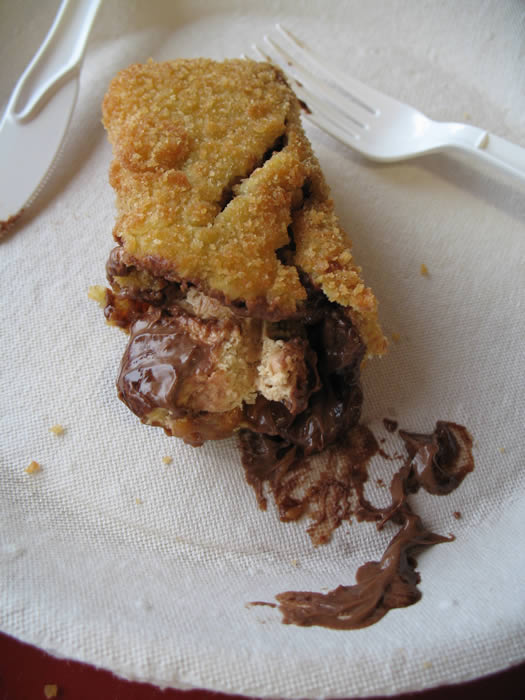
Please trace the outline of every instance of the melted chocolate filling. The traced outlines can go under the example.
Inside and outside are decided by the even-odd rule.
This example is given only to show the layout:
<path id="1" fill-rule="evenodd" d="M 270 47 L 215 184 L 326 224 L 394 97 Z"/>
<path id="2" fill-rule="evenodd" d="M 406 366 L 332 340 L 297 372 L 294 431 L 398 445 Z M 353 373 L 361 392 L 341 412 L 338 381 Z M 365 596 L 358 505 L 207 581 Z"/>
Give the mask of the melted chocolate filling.
<path id="1" fill-rule="evenodd" d="M 199 343 L 174 325 L 170 317 L 162 316 L 160 311 L 154 311 L 134 323 L 131 330 L 130 339 L 122 360 L 117 385 L 119 398 L 138 416 L 144 417 L 157 408 L 166 409 L 174 418 L 186 416 L 187 410 L 178 409 L 178 395 L 183 384 L 182 379 L 189 375 L 209 372 L 211 362 L 210 347 L 203 343 Z"/>
<path id="2" fill-rule="evenodd" d="M 303 348 L 307 375 L 300 377 L 288 404 L 268 400 L 259 393 L 254 404 L 244 404 L 242 411 L 242 441 L 250 446 L 244 451 L 252 474 L 271 471 L 284 459 L 320 452 L 358 422 L 363 398 L 359 381 L 360 366 L 366 348 L 343 308 L 331 302 L 304 278 L 308 293 L 308 300 L 301 312 L 301 317 L 273 324 L 272 337 L 293 342 Z M 118 395 L 135 414 L 144 420 L 156 407 L 168 410 L 173 418 L 194 418 L 188 410 L 177 406 L 177 396 L 186 377 L 210 370 L 210 348 L 188 337 L 173 320 L 177 314 L 183 313 L 173 300 L 181 293 L 180 286 L 154 278 L 154 289 L 134 288 L 132 284 L 118 292 L 107 291 L 106 317 L 114 324 L 130 330 L 130 339 L 122 360 L 117 384 Z M 114 285 L 136 272 L 120 246 L 111 252 L 107 267 L 108 280 Z M 219 321 L 196 319 L 202 325 Z M 249 477 L 250 482 L 256 487 L 256 479 Z"/>
<path id="3" fill-rule="evenodd" d="M 245 459 L 249 461 L 249 471 L 265 473 L 274 469 L 289 449 L 299 454 L 309 455 L 322 450 L 339 439 L 341 435 L 358 422 L 363 398 L 359 380 L 361 364 L 365 350 L 363 343 L 342 308 L 325 300 L 314 297 L 305 316 L 305 326 L 307 337 L 312 353 L 305 356 L 310 366 L 309 398 L 306 408 L 298 413 L 292 413 L 281 403 L 270 401 L 259 394 L 255 403 L 244 407 L 244 413 L 249 429 L 241 432 L 241 443 L 246 446 Z"/>
<path id="4" fill-rule="evenodd" d="M 275 331 L 304 344 L 307 373 L 290 408 L 259 395 L 255 403 L 243 406 L 244 429 L 239 433 L 246 480 L 254 487 L 260 507 L 265 507 L 264 484 L 269 481 L 282 520 L 294 520 L 309 512 L 315 522 L 308 530 L 316 545 L 327 541 L 338 524 L 354 515 L 358 520 L 375 521 L 380 529 L 390 519 L 401 526 L 379 562 L 367 562 L 358 569 L 355 586 L 340 586 L 327 594 L 289 591 L 276 596 L 284 623 L 305 626 L 317 625 L 337 629 L 355 629 L 373 624 L 391 609 L 411 605 L 421 598 L 414 550 L 451 540 L 428 530 L 407 502 L 408 495 L 422 488 L 433 494 L 447 494 L 456 488 L 473 466 L 471 437 L 463 426 L 439 421 L 430 435 L 398 431 L 407 449 L 407 460 L 390 482 L 391 503 L 387 508 L 376 508 L 364 497 L 368 463 L 373 454 L 383 453 L 370 430 L 359 424 L 362 400 L 359 376 L 365 347 L 344 310 L 303 280 L 308 291 L 308 303 L 294 319 L 275 325 Z M 210 347 L 191 338 L 172 319 L 178 313 L 172 303 L 181 293 L 180 284 L 155 279 L 151 290 L 129 288 L 108 293 L 105 315 L 114 323 L 130 330 L 130 340 L 123 358 L 117 386 L 120 398 L 142 419 L 157 408 L 168 410 L 172 417 L 191 418 L 185 408 L 177 408 L 177 399 L 184 377 L 210 370 Z M 329 447 L 329 469 L 299 497 L 295 490 L 309 471 L 308 457 Z M 119 289 L 115 278 L 128 276 L 134 269 L 116 248 L 108 262 L 108 278 Z M 395 432 L 397 423 L 385 420 L 385 429 Z M 210 433 L 210 437 L 222 436 L 219 431 Z M 351 505 L 351 493 L 356 495 L 355 504 Z M 192 444 L 203 442 L 198 435 Z"/>

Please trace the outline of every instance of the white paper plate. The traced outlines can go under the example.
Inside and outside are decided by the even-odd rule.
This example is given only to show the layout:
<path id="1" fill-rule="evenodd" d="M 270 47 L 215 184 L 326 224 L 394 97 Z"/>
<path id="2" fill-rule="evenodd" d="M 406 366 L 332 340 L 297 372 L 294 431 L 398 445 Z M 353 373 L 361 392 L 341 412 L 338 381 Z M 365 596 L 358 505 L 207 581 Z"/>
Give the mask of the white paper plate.
<path id="1" fill-rule="evenodd" d="M 365 419 L 376 428 L 387 414 L 412 430 L 431 430 L 437 418 L 465 423 L 475 438 L 476 471 L 448 498 L 417 497 L 426 522 L 440 533 L 455 532 L 456 542 L 429 549 L 419 558 L 423 599 L 413 607 L 393 611 L 371 628 L 348 632 L 281 625 L 278 610 L 244 607 L 289 589 L 320 590 L 353 581 L 356 569 L 365 560 L 379 557 L 391 533 L 358 524 L 342 526 L 329 546 L 313 549 L 303 524 L 281 524 L 272 508 L 261 513 L 243 477 L 234 440 L 192 449 L 141 424 L 117 399 L 113 385 L 125 337 L 104 324 L 101 311 L 86 298 L 89 284 L 103 283 L 114 212 L 114 197 L 106 178 L 111 153 L 100 123 L 99 104 L 115 71 L 134 61 L 204 55 L 218 58 L 242 54 L 279 20 L 342 68 L 439 118 L 470 121 L 524 145 L 525 83 L 520 57 L 523 16 L 521 5 L 492 2 L 212 2 L 107 2 L 97 19 L 82 75 L 80 97 L 65 151 L 53 177 L 20 228 L 0 245 L 1 286 L 0 543 L 2 630 L 59 655 L 102 666 L 124 676 L 179 688 L 193 686 L 261 696 L 303 697 L 395 694 L 468 679 L 505 668 L 525 658 L 524 456 L 525 200 L 523 190 L 461 160 L 439 155 L 393 166 L 371 165 L 311 126 L 307 129 L 331 187 L 342 222 L 353 238 L 356 257 L 379 298 L 385 331 L 401 336 L 385 359 L 370 363 L 365 372 Z M 3 7 L 0 97 L 3 101 L 41 38 L 36 28 L 50 23 L 56 3 L 35 6 L 29 0 Z M 32 459 L 42 464 L 42 472 L 30 476 L 23 471 Z M 47 430 L 57 422 L 67 427 L 61 438 Z M 431 271 L 427 279 L 419 274 L 421 262 Z M 175 460 L 167 467 L 161 457 L 170 454 Z"/>

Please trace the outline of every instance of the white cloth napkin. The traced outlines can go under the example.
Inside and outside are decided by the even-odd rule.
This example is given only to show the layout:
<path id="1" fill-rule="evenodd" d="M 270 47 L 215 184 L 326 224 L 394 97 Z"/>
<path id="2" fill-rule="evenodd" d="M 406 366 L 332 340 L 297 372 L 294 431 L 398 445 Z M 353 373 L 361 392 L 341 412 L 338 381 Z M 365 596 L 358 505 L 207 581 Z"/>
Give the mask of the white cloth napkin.
<path id="1" fill-rule="evenodd" d="M 122 676 L 176 688 L 199 687 L 251 695 L 293 698 L 391 694 L 465 680 L 505 668 L 525 658 L 524 344 L 525 332 L 525 199 L 523 187 L 465 160 L 441 155 L 389 166 L 372 165 L 313 127 L 306 127 L 331 186 L 341 220 L 353 239 L 355 254 L 381 302 L 381 315 L 387 335 L 399 334 L 386 358 L 370 362 L 364 373 L 365 419 L 379 435 L 382 418 L 389 415 L 409 430 L 431 430 L 437 418 L 465 423 L 475 438 L 476 469 L 451 497 L 416 497 L 426 522 L 438 532 L 456 534 L 455 542 L 431 548 L 419 557 L 423 599 L 413 607 L 392 611 L 376 625 L 356 632 L 282 626 L 277 609 L 245 607 L 252 600 L 270 601 L 283 590 L 323 590 L 354 582 L 355 569 L 367 559 L 378 559 L 393 531 L 378 533 L 371 524 L 344 524 L 328 546 L 313 549 L 304 523 L 282 524 L 273 508 L 261 513 L 243 475 L 234 439 L 195 449 L 141 424 L 116 398 L 114 383 L 126 336 L 104 324 L 102 312 L 87 296 L 88 285 L 104 283 L 104 263 L 113 243 L 114 195 L 106 180 L 111 155 L 100 120 L 100 101 L 114 72 L 132 62 L 188 56 L 237 57 L 280 20 L 337 66 L 442 120 L 471 121 L 525 146 L 524 8 L 521 3 L 397 0 L 390 2 L 179 2 L 107 0 L 97 19 L 82 72 L 80 95 L 65 149 L 50 180 L 16 231 L 0 244 L 1 315 L 0 350 L 0 629 L 57 655 L 100 665 Z M 5 104 L 15 80 L 39 44 L 58 4 L 26 1 L 1 5 L 0 98 Z M 390 475 L 392 467 L 378 460 L 375 474 Z M 24 471 L 33 459 L 42 466 L 38 473 Z M 56 423 L 65 427 L 63 436 L 48 431 Z M 422 262 L 430 276 L 419 274 Z"/>

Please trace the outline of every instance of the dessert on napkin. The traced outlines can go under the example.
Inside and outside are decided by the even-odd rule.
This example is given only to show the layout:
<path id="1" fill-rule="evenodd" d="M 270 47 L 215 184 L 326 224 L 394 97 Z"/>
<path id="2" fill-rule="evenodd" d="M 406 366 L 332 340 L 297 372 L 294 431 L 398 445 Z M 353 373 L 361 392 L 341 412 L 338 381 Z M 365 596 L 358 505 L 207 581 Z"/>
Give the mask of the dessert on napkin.
<path id="1" fill-rule="evenodd" d="M 316 545 L 327 541 L 343 519 L 371 520 L 381 528 L 390 519 L 401 526 L 379 562 L 366 562 L 357 572 L 357 584 L 322 593 L 288 591 L 277 596 L 284 623 L 349 629 L 371 625 L 393 608 L 411 605 L 421 597 L 413 550 L 450 540 L 427 529 L 406 499 L 421 488 L 438 495 L 451 492 L 473 468 L 471 436 L 463 426 L 439 421 L 432 435 L 399 432 L 406 444 L 407 460 L 390 481 L 391 505 L 378 508 L 363 493 L 370 459 L 379 452 L 389 459 L 367 426 L 358 425 L 362 401 L 360 370 L 365 358 L 384 353 L 387 344 L 378 324 L 376 298 L 364 283 L 333 209 L 327 184 L 300 123 L 300 104 L 280 71 L 273 65 L 244 60 L 181 59 L 169 62 L 132 65 L 114 78 L 103 102 L 103 118 L 114 152 L 109 179 L 117 194 L 116 246 L 110 254 L 106 270 L 111 287 L 101 294 L 107 320 L 130 333 L 117 380 L 118 396 L 145 423 L 156 426 L 194 446 L 238 432 L 247 481 L 254 487 L 260 507 L 266 508 L 265 485 L 269 486 L 283 521 L 308 515 L 314 520 L 308 531 Z M 326 449 L 322 470 L 314 470 L 309 457 Z"/>

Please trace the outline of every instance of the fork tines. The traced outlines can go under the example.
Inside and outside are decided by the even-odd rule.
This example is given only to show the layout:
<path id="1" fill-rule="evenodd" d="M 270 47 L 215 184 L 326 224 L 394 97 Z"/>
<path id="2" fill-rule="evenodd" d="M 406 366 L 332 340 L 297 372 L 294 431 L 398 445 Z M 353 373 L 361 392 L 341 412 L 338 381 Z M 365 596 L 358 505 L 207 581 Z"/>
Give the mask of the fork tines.
<path id="1" fill-rule="evenodd" d="M 307 117 L 320 128 L 353 147 L 360 138 L 360 131 L 369 129 L 369 120 L 378 114 L 373 105 L 373 90 L 369 90 L 370 101 L 364 102 L 360 95 L 366 95 L 367 87 L 343 74 L 332 67 L 328 68 L 317 58 L 312 50 L 308 48 L 288 30 L 277 23 L 274 34 L 264 36 L 264 49 L 255 44 L 251 47 L 258 58 L 271 62 L 280 67 L 288 77 L 305 110 Z M 352 89 L 357 87 L 360 97 L 356 97 Z"/>

